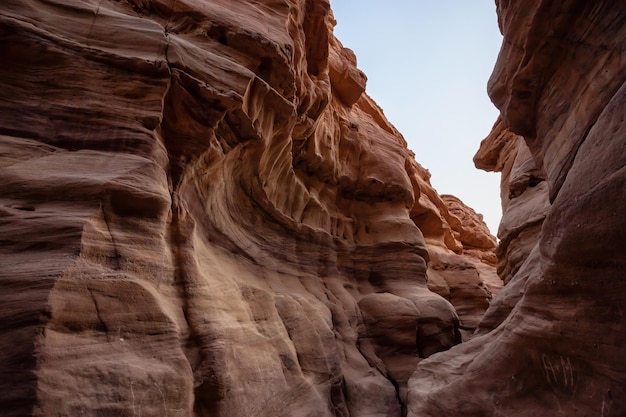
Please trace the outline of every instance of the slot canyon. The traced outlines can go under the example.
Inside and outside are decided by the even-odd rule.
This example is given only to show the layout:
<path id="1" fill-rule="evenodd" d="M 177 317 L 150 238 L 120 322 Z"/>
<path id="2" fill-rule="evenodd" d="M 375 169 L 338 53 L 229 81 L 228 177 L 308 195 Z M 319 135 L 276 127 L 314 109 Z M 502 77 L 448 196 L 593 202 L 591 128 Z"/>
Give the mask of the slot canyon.
<path id="1" fill-rule="evenodd" d="M 366 75 L 358 68 L 356 55 L 334 36 L 335 21 L 330 0 L 1 0 L 0 21 L 0 416 L 196 417 L 542 417 L 626 417 L 626 3 L 603 0 L 495 0 L 503 43 L 486 90 L 500 113 L 489 136 L 476 139 L 475 167 L 500 174 L 503 217 L 495 240 L 480 215 L 454 195 L 440 195 L 431 184 L 427 161 L 417 162 L 405 139 L 366 92 Z"/>

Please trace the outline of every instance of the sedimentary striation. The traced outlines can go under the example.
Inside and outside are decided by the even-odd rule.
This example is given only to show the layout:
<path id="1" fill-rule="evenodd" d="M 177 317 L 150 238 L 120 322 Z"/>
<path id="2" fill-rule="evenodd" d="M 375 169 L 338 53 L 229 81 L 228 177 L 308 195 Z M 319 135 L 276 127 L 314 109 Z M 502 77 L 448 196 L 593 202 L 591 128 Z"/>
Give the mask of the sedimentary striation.
<path id="1" fill-rule="evenodd" d="M 515 134 L 506 128 L 502 120 L 498 119 L 492 131 L 484 141 L 474 159 L 477 166 L 482 169 L 501 173 L 501 198 L 503 214 L 497 234 L 500 240 L 497 249 L 497 272 L 506 284 L 517 272 L 540 238 L 542 224 L 550 208 L 550 202 L 548 196 L 548 184 L 545 180 L 545 176 L 537 166 L 523 137 Z"/>
<path id="2" fill-rule="evenodd" d="M 497 268 L 506 284 L 493 301 L 471 340 L 421 362 L 408 382 L 408 415 L 418 417 L 451 415 L 474 416 L 626 416 L 626 361 L 623 305 L 626 298 L 626 218 L 623 213 L 626 196 L 626 125 L 624 121 L 626 105 L 626 6 L 608 1 L 589 2 L 572 0 L 556 3 L 539 0 L 524 2 L 496 1 L 500 27 L 505 39 L 489 85 L 490 96 L 502 114 L 490 135 L 484 140 L 475 159 L 478 168 L 502 172 L 503 219 L 498 232 L 499 241 Z"/>
<path id="3" fill-rule="evenodd" d="M 626 100 L 626 6 L 607 1 L 496 2 L 504 42 L 488 89 L 501 115 L 475 157 L 477 167 L 502 173 L 502 218 L 497 249 L 480 216 L 453 196 L 439 196 L 399 133 L 365 92 L 366 76 L 357 68 L 355 55 L 333 36 L 334 21 L 328 0 L 246 1 L 125 1 L 5 0 L 0 7 L 0 285 L 0 408 L 6 416 L 118 415 L 149 416 L 619 416 L 626 414 L 626 364 L 624 327 L 625 271 L 626 128 L 623 123 Z"/>
<path id="4" fill-rule="evenodd" d="M 494 241 L 480 217 L 454 197 L 438 195 L 401 136 L 365 92 L 366 77 L 357 68 L 355 55 L 332 36 L 334 22 L 328 0 L 203 1 L 185 0 L 124 1 L 4 0 L 0 8 L 0 167 L 0 346 L 0 407 L 4 415 L 203 416 L 400 416 L 406 414 L 407 382 L 421 360 L 469 338 L 500 285 L 494 271 Z M 513 272 L 517 262 L 499 267 Z"/>

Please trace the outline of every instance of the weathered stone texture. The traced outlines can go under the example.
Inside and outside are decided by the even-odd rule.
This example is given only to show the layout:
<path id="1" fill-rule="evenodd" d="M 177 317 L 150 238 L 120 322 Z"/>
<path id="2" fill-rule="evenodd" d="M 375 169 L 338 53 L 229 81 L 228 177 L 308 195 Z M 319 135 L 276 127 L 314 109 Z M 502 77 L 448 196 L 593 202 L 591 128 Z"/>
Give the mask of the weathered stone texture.
<path id="1" fill-rule="evenodd" d="M 404 140 L 364 91 L 366 78 L 356 67 L 356 58 L 332 36 L 334 22 L 328 0 L 203 1 L 185 0 L 124 1 L 4 0 L 0 6 L 0 243 L 0 407 L 4 415 L 193 416 L 400 416 L 404 412 L 408 380 L 420 359 L 457 344 L 474 329 L 487 306 L 490 293 L 485 280 L 493 278 L 493 246 L 485 226 L 456 201 L 452 211 L 430 185 L 428 172 L 416 163 Z M 438 274 L 441 286 L 429 280 Z"/>
<path id="2" fill-rule="evenodd" d="M 489 93 L 502 114 L 474 159 L 480 168 L 502 172 L 503 219 L 499 230 L 498 269 L 506 283 L 480 322 L 477 334 L 469 341 L 421 362 L 408 383 L 408 415 L 417 417 L 450 415 L 477 416 L 626 416 L 626 362 L 623 306 L 626 299 L 626 219 L 622 210 L 626 202 L 626 125 L 624 121 L 626 105 L 626 6 L 608 1 L 589 2 L 573 0 L 558 3 L 539 0 L 523 2 L 497 1 L 500 26 L 505 39 L 489 85 Z"/>

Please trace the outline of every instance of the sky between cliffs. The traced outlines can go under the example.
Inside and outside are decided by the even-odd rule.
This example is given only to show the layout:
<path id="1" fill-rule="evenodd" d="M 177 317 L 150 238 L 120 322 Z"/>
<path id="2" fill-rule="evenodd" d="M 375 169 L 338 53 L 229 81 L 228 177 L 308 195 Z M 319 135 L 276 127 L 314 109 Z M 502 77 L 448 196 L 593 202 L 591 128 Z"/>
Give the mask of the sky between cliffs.
<path id="1" fill-rule="evenodd" d="M 488 173 L 475 169 L 472 159 L 482 139 L 489 133 L 498 113 L 486 94 L 486 86 L 497 57 L 502 38 L 497 26 L 494 0 L 330 0 L 337 24 L 335 34 L 342 44 L 356 52 L 358 67 L 368 75 L 367 92 L 381 107 L 387 117 L 403 135 L 416 155 L 416 160 L 432 173 L 431 183 L 440 194 L 454 194 L 483 215 L 492 233 L 496 233 L 501 214 L 499 191 L 500 174 Z"/>

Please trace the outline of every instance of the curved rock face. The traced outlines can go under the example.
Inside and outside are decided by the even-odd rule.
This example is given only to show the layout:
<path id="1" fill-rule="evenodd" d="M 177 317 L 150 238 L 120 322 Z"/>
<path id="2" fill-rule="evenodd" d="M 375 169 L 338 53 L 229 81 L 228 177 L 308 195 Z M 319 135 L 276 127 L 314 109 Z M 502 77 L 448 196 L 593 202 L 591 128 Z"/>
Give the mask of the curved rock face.
<path id="1" fill-rule="evenodd" d="M 333 37 L 333 16 L 327 0 L 251 1 L 123 1 L 5 0 L 0 7 L 0 84 L 0 240 L 1 409 L 5 415 L 210 416 L 399 416 L 405 413 L 407 381 L 421 359 L 455 345 L 476 328 L 494 289 L 493 242 L 480 218 L 452 197 L 441 198 L 429 184 L 429 176 L 373 101 L 364 93 L 366 78 L 357 68 L 355 57 Z"/>
<path id="2" fill-rule="evenodd" d="M 558 4 L 540 0 L 524 2 L 497 1 L 499 21 L 505 39 L 489 85 L 490 95 L 501 111 L 501 117 L 474 160 L 483 169 L 501 171 L 504 215 L 498 234 L 500 238 L 498 269 L 507 284 L 500 292 L 481 321 L 477 334 L 468 342 L 422 361 L 408 383 L 408 416 L 621 416 L 626 414 L 626 363 L 623 303 L 626 298 L 626 220 L 622 209 L 626 201 L 626 125 L 624 121 L 626 105 L 626 62 L 622 57 L 626 46 L 626 6 L 607 1 L 589 2 L 570 0 Z"/>
<path id="3" fill-rule="evenodd" d="M 506 128 L 502 120 L 498 119 L 490 135 L 484 139 L 479 150 L 474 159 L 477 167 L 488 171 L 501 172 L 501 196 L 503 215 L 498 232 L 499 244 L 497 250 L 497 261 L 498 273 L 505 283 L 509 282 L 515 275 L 540 238 L 542 224 L 550 208 L 547 183 L 544 175 L 538 168 L 522 136 L 516 135 Z"/>

